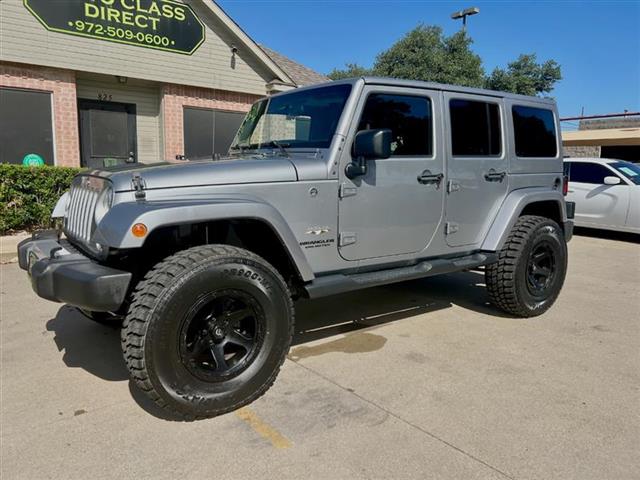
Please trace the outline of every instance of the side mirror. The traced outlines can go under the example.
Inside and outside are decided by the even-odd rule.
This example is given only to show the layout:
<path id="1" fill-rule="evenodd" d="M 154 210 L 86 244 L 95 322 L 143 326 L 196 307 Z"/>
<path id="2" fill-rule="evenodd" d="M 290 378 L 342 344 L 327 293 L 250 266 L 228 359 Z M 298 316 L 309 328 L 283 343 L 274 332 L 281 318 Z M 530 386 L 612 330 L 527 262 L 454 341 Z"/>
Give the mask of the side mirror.
<path id="1" fill-rule="evenodd" d="M 391 157 L 391 143 L 392 133 L 390 129 L 375 129 L 371 130 L 364 130 L 357 133 L 354 140 L 353 149 L 353 156 L 357 158 L 362 157 L 366 159 L 385 159 Z"/>
<path id="2" fill-rule="evenodd" d="M 604 184 L 607 185 L 617 185 L 621 183 L 621 179 L 619 177 L 615 176 L 606 176 L 604 179 Z"/>
<path id="3" fill-rule="evenodd" d="M 373 159 L 385 159 L 391 157 L 391 143 L 392 133 L 390 129 L 375 129 L 371 130 L 364 130 L 357 133 L 354 140 L 352 154 L 356 158 L 345 167 L 345 174 L 350 180 L 362 175 L 365 175 L 367 170 L 366 161 Z"/>

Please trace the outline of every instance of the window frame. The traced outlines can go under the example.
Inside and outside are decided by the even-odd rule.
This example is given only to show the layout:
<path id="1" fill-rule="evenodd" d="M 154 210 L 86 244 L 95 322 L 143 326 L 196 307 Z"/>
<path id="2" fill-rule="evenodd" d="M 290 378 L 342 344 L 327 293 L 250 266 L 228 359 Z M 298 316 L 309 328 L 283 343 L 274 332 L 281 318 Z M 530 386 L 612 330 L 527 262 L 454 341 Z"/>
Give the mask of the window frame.
<path id="1" fill-rule="evenodd" d="M 55 92 L 50 90 L 45 90 L 34 88 L 24 88 L 0 85 L 0 90 L 9 90 L 30 93 L 39 93 L 48 94 L 49 98 L 51 118 L 52 147 L 52 166 L 58 166 L 57 149 L 56 123 L 55 108 L 55 100 L 54 98 Z M 79 133 L 79 127 L 78 129 L 78 135 Z"/>
<path id="2" fill-rule="evenodd" d="M 549 160 L 553 160 L 557 159 L 561 151 L 561 146 L 559 143 L 559 137 L 561 140 L 561 132 L 559 128 L 557 113 L 552 106 L 547 106 L 544 104 L 535 104 L 531 102 L 522 102 L 512 101 L 509 106 L 509 112 L 511 123 L 510 127 L 513 134 L 513 154 L 515 158 L 526 161 L 532 159 Z M 555 155 L 551 157 L 547 156 L 521 156 L 517 155 L 517 150 L 515 125 L 513 111 L 515 107 L 533 108 L 531 109 L 546 110 L 551 112 L 554 125 L 556 150 Z"/>
<path id="3" fill-rule="evenodd" d="M 404 89 L 396 91 L 392 89 L 370 89 L 363 97 L 362 102 L 358 110 L 357 121 L 353 122 L 354 126 L 352 145 L 358 132 L 358 128 L 363 117 L 367 103 L 370 97 L 374 95 L 384 95 L 404 97 L 409 97 L 428 100 L 429 109 L 431 116 L 430 134 L 431 146 L 431 151 L 430 155 L 392 155 L 386 159 L 375 159 L 388 161 L 396 159 L 428 159 L 432 160 L 436 158 L 438 144 L 437 144 L 435 111 L 434 104 L 434 97 L 433 93 L 426 91 L 416 91 L 408 92 Z"/>
<path id="4" fill-rule="evenodd" d="M 497 160 L 506 158 L 507 147 L 505 133 L 505 117 L 504 104 L 501 98 L 480 96 L 471 94 L 463 94 L 452 91 L 445 97 L 444 108 L 446 109 L 448 145 L 451 158 L 460 159 L 484 159 Z M 450 102 L 454 100 L 460 100 L 484 103 L 496 105 L 498 109 L 500 132 L 500 153 L 492 155 L 453 155 L 453 134 L 451 108 Z"/>

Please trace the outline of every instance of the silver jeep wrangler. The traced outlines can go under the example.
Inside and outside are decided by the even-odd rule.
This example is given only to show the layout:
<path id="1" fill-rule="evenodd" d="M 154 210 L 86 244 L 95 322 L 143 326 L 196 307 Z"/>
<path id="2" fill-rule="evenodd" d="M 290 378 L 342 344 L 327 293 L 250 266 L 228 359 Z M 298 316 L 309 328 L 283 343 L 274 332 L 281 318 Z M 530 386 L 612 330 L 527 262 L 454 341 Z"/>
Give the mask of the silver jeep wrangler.
<path id="1" fill-rule="evenodd" d="M 567 265 L 567 242 L 572 234 L 572 204 L 565 203 L 561 144 L 556 106 L 551 100 L 439 84 L 376 78 L 359 78 L 295 90 L 257 101 L 245 118 L 224 160 L 137 165 L 78 174 L 57 208 L 64 208 L 63 230 L 38 233 L 19 245 L 20 266 L 29 272 L 35 293 L 46 299 L 74 305 L 98 321 L 122 322 L 122 348 L 133 382 L 160 406 L 186 419 L 214 416 L 243 406 L 263 394 L 272 385 L 289 349 L 294 327 L 294 298 L 314 298 L 380 285 L 484 266 L 488 295 L 495 306 L 518 318 L 542 314 L 554 303 L 564 282 Z"/>

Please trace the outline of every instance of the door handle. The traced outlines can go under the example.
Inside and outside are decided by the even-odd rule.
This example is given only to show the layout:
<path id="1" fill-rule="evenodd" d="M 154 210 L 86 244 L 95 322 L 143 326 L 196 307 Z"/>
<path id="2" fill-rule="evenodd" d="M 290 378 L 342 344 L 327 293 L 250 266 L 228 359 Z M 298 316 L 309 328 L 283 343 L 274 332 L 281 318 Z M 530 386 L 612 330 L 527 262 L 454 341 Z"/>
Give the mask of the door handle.
<path id="1" fill-rule="evenodd" d="M 422 184 L 436 184 L 437 187 L 439 187 L 440 183 L 444 177 L 443 173 L 436 174 L 432 174 L 430 170 L 424 170 L 417 178 L 418 182 Z"/>
<path id="2" fill-rule="evenodd" d="M 499 181 L 497 182 L 502 182 L 506 175 L 506 172 L 498 172 L 494 169 L 490 169 L 484 176 L 485 180 L 490 182 Z"/>

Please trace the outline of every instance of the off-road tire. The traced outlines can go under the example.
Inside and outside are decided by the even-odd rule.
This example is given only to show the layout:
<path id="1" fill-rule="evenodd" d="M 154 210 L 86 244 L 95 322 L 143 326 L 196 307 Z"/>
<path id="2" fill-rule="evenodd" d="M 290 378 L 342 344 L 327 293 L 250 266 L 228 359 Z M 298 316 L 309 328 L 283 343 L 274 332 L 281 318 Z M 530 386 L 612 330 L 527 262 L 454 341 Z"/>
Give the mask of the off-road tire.
<path id="1" fill-rule="evenodd" d="M 540 315 L 550 308 L 558 297 L 566 276 L 567 262 L 567 248 L 563 232 L 556 222 L 548 218 L 537 216 L 525 215 L 520 217 L 512 229 L 503 248 L 499 253 L 498 261 L 487 266 L 485 270 L 486 285 L 491 302 L 504 311 L 512 315 L 525 318 Z M 539 295 L 534 294 L 527 277 L 531 255 L 542 244 L 551 251 L 554 257 L 554 271 L 552 279 Z"/>
<path id="2" fill-rule="evenodd" d="M 179 252 L 156 265 L 135 288 L 121 334 L 123 354 L 133 382 L 160 407 L 169 411 L 172 416 L 186 420 L 211 417 L 232 411 L 257 399 L 272 385 L 288 352 L 294 329 L 294 309 L 290 293 L 283 278 L 268 262 L 247 250 L 224 245 L 205 245 Z M 207 294 L 215 298 L 219 291 L 236 291 L 255 299 L 254 305 L 261 310 L 266 327 L 263 331 L 260 346 L 251 363 L 236 376 L 224 381 L 204 381 L 188 369 L 191 364 L 183 362 L 179 343 L 184 334 L 184 319 Z"/>

